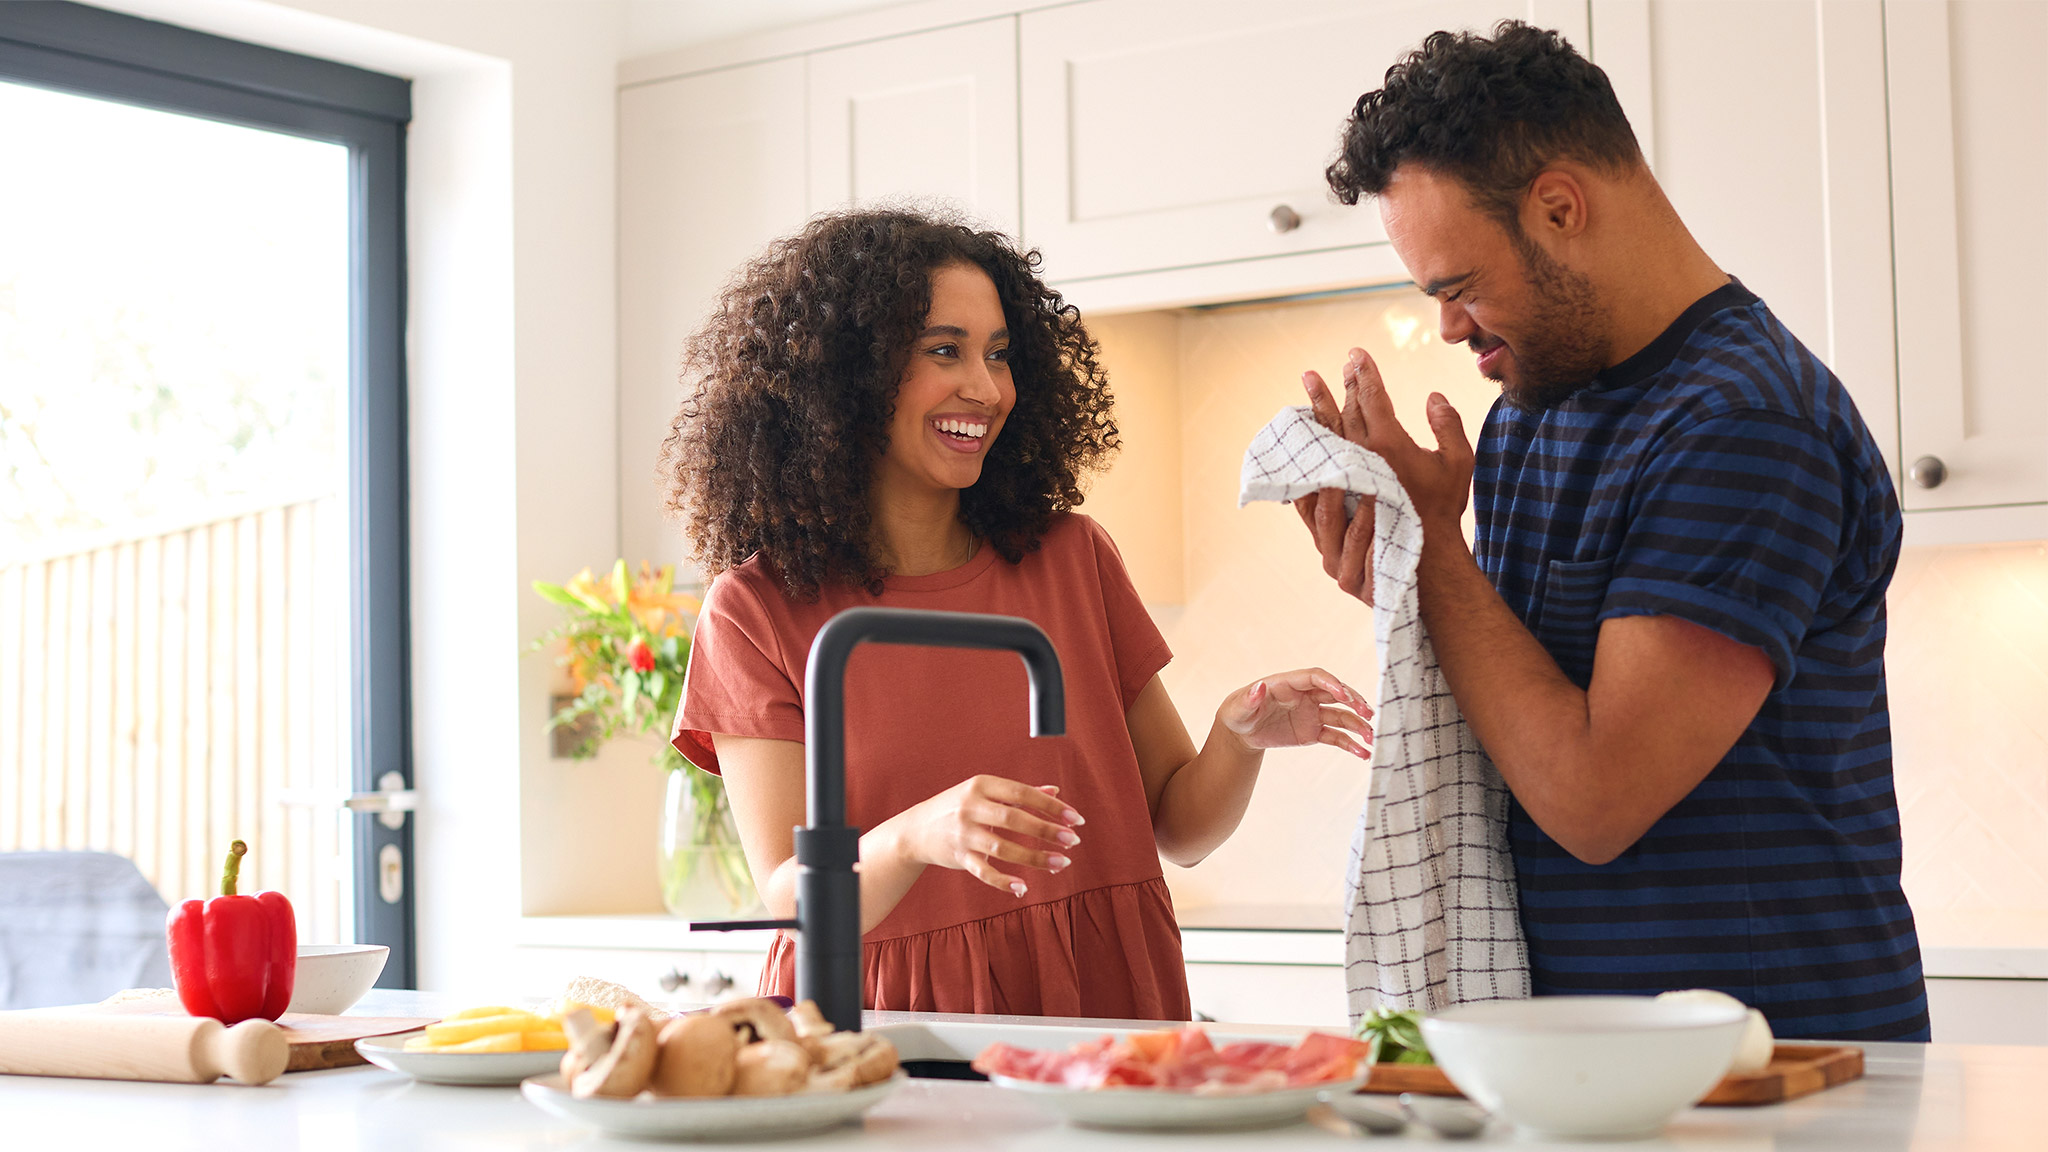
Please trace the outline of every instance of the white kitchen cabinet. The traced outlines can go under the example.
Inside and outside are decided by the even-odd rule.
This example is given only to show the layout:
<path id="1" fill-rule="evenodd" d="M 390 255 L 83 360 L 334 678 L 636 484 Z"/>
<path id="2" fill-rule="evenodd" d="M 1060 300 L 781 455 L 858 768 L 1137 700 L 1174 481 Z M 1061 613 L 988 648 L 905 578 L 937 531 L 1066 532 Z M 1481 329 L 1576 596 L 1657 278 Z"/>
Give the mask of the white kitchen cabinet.
<path id="1" fill-rule="evenodd" d="M 1613 81 L 1656 177 L 1683 221 L 1712 259 L 1764 299 L 1780 320 L 1841 377 L 1899 479 L 1891 279 L 1890 210 L 1884 102 L 1883 13 L 1865 0 L 1732 0 L 1708 5 L 1678 0 L 1593 0 L 1593 55 Z"/>
<path id="2" fill-rule="evenodd" d="M 1322 176 L 1357 96 L 1380 85 L 1386 67 L 1438 28 L 1483 28 L 1503 17 L 1526 17 L 1586 43 L 1587 4 L 1582 0 L 1443 0 L 1431 3 L 1310 0 L 1284 5 L 1247 4 L 1236 0 L 1100 0 L 1025 13 L 1020 22 L 1024 238 L 1046 252 L 1048 273 L 1058 283 L 1233 262 L 1292 257 L 1385 243 L 1376 211 L 1334 203 Z"/>
<path id="3" fill-rule="evenodd" d="M 619 450 L 621 549 L 626 558 L 679 561 L 687 549 L 661 508 L 654 476 L 657 456 L 680 400 L 678 365 L 686 338 L 702 323 L 712 297 L 735 268 L 774 237 L 799 227 L 806 216 L 804 60 L 787 59 L 622 88 L 618 98 Z"/>
<path id="4" fill-rule="evenodd" d="M 1929 0 L 1895 0 L 1884 9 L 1892 171 L 1902 461 L 1909 472 L 1926 460 L 1939 460 L 1946 475 L 1932 487 L 1927 465 L 1901 490 L 1907 508 L 1914 511 L 2048 503 L 2048 388 L 2037 350 L 2042 324 L 2036 285 L 2048 260 L 2048 96 L 2040 81 L 2048 66 L 2048 6 L 2037 2 L 1936 3 Z"/>
<path id="5" fill-rule="evenodd" d="M 937 197 L 959 206 L 985 225 L 1015 234 L 1019 218 L 1016 19 L 1005 17 L 816 53 L 808 56 L 809 208 L 813 213 L 841 205 L 907 197 Z"/>

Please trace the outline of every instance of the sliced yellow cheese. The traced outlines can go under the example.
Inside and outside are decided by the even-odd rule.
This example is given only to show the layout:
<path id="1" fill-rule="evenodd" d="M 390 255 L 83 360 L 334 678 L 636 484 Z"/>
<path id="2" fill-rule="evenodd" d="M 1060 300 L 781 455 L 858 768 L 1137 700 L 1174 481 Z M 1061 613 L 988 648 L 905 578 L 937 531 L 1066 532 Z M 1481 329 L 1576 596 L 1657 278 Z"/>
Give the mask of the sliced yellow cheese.
<path id="1" fill-rule="evenodd" d="M 451 1013 L 443 1018 L 443 1023 L 506 1015 L 531 1015 L 524 1010 L 507 1006 L 480 1006 Z"/>
<path id="2" fill-rule="evenodd" d="M 523 1034 L 518 1032 L 505 1032 L 481 1036 L 464 1042 L 437 1046 L 433 1051 L 451 1053 L 493 1053 L 518 1052 L 523 1050 Z"/>
<path id="3" fill-rule="evenodd" d="M 428 1025 L 425 1031 L 431 1042 L 438 1046 L 453 1045 L 492 1035 L 518 1033 L 545 1026 L 543 1021 L 531 1013 L 516 1011 L 493 1016 L 470 1018 Z"/>

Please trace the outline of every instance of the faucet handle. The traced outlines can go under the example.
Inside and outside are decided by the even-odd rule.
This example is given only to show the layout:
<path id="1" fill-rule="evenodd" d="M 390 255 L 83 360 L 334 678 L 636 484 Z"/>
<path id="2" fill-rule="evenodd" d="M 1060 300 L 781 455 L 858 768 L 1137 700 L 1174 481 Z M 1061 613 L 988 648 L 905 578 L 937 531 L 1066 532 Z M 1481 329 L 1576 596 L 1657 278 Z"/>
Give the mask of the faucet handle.
<path id="1" fill-rule="evenodd" d="M 790 930 L 797 930 L 800 926 L 799 921 L 792 919 L 776 919 L 772 920 L 732 920 L 692 921 L 688 922 L 688 929 L 693 932 L 700 931 Z"/>

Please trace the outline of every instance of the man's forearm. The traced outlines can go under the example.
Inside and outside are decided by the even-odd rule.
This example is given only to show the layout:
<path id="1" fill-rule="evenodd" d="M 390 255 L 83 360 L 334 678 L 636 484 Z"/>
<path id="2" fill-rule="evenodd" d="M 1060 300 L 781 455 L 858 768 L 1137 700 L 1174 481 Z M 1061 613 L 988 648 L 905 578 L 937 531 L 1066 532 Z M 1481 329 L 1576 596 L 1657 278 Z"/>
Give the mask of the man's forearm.
<path id="1" fill-rule="evenodd" d="M 1573 684 L 1503 600 L 1477 564 L 1454 521 L 1427 531 L 1418 573 L 1420 609 L 1443 674 L 1465 718 L 1519 802 L 1540 827 L 1580 858 L 1611 857 L 1627 845 L 1602 844 L 1600 817 L 1609 800 L 1585 691 Z"/>

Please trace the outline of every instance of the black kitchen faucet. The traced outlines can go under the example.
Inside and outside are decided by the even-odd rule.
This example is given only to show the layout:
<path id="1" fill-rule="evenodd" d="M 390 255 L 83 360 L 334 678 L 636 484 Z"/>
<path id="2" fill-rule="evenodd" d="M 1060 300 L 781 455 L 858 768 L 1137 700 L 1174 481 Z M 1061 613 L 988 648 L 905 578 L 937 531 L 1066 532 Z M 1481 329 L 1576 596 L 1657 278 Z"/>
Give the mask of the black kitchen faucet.
<path id="1" fill-rule="evenodd" d="M 858 1031 L 862 1027 L 862 934 L 857 860 L 861 830 L 845 824 L 844 671 L 855 646 L 870 643 L 1015 651 L 1024 659 L 1030 688 L 1032 737 L 1064 735 L 1064 687 L 1058 656 L 1045 632 L 1027 620 L 1004 616 L 881 608 L 854 608 L 837 614 L 818 632 L 810 651 L 806 679 L 807 825 L 794 829 L 798 873 L 795 919 L 691 922 L 691 930 L 796 929 L 799 933 L 796 963 L 796 998 L 812 1000 L 837 1030 Z"/>

